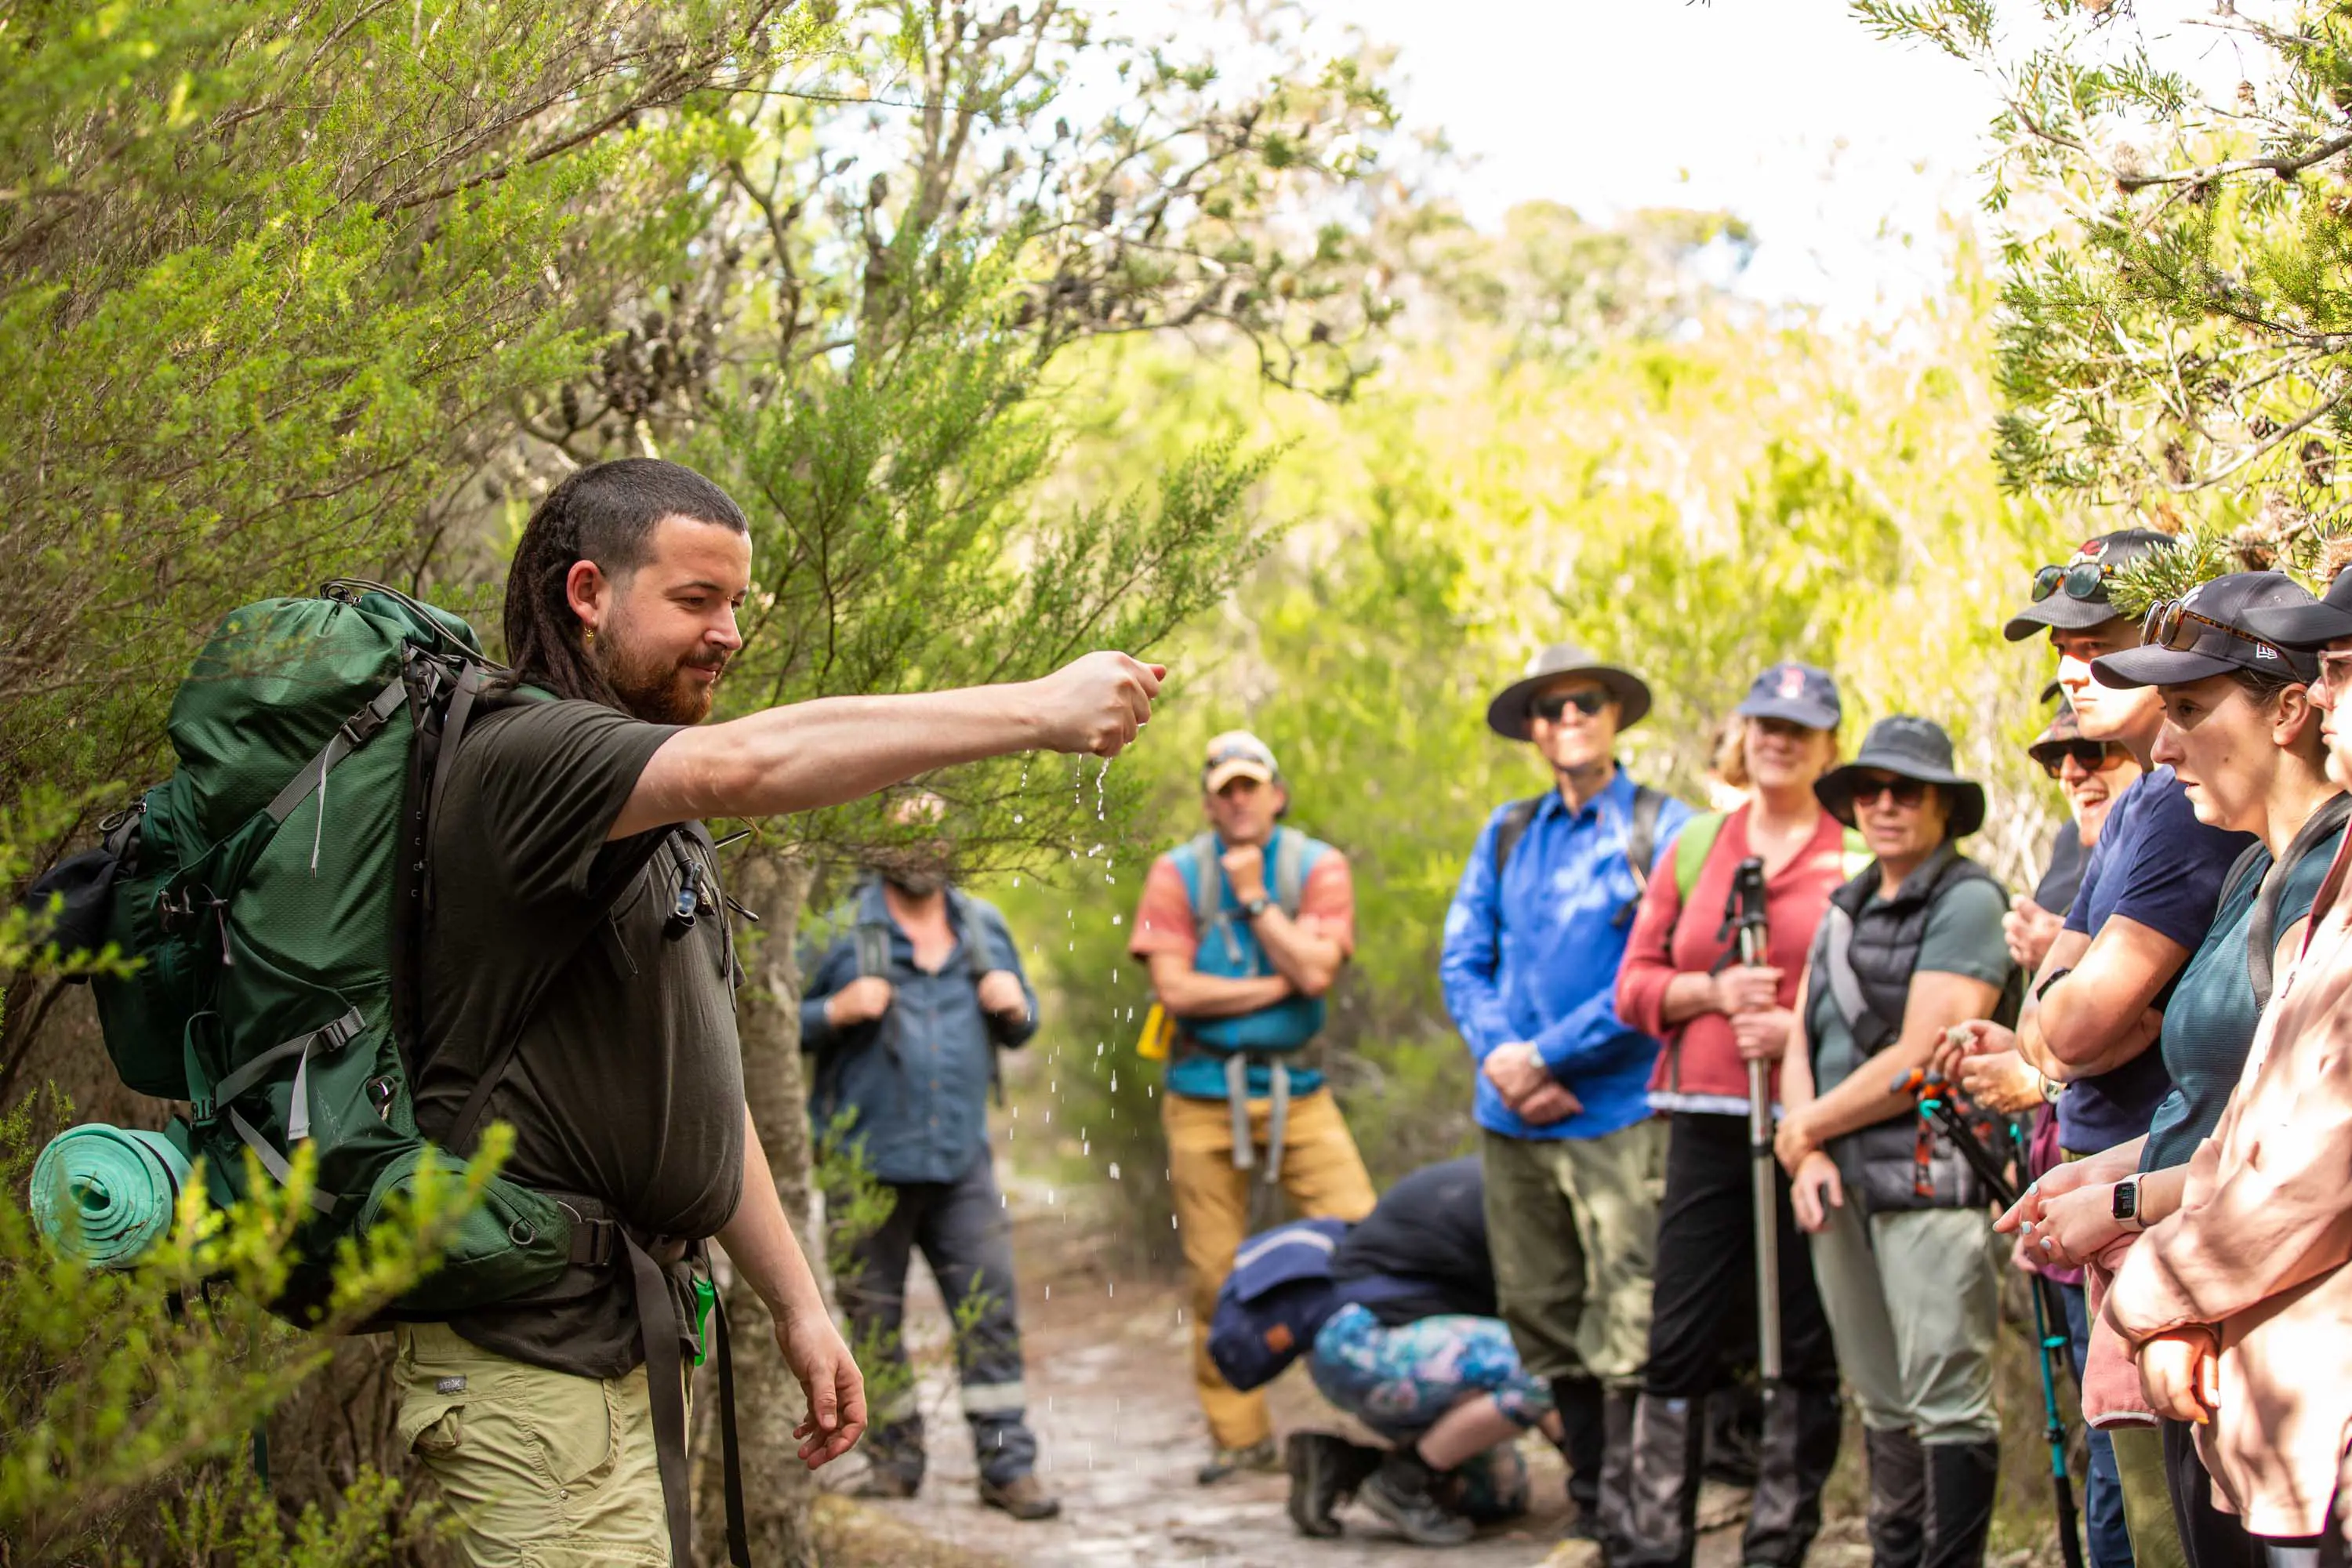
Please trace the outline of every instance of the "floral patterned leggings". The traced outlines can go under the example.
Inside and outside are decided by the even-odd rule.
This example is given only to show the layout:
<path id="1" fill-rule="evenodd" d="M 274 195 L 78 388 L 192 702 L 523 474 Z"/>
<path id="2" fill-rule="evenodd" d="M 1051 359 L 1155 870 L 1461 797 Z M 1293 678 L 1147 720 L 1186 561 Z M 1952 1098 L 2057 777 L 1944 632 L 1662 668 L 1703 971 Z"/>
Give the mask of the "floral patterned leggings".
<path id="1" fill-rule="evenodd" d="M 1504 1415 L 1524 1429 L 1537 1426 L 1554 1408 L 1549 1388 L 1526 1373 L 1507 1328 L 1499 1319 L 1465 1315 L 1433 1316 L 1393 1327 L 1382 1325 L 1365 1306 L 1351 1303 L 1336 1311 L 1318 1334 L 1308 1362 L 1310 1375 L 1326 1400 L 1394 1443 L 1412 1444 L 1465 1397 L 1490 1394 Z M 1528 1483 L 1524 1465 L 1513 1446 L 1501 1445 L 1458 1468 L 1465 1491 L 1455 1506 L 1474 1519 L 1491 1520 L 1515 1516 L 1528 1506 Z"/>

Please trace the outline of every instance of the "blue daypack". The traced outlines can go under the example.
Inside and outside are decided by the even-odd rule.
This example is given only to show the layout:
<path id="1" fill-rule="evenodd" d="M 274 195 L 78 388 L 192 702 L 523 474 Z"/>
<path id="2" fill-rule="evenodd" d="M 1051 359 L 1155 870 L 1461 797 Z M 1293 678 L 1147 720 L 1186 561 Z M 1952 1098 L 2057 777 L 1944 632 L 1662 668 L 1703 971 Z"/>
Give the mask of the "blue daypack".
<path id="1" fill-rule="evenodd" d="M 1249 1391 L 1271 1382 L 1306 1349 L 1343 1300 L 1330 1272 L 1333 1253 L 1350 1226 L 1338 1219 L 1307 1219 L 1287 1224 L 1249 1238 L 1237 1252 L 1234 1267 L 1218 1293 L 1209 1335 L 1209 1352 L 1222 1375 L 1235 1390 Z"/>

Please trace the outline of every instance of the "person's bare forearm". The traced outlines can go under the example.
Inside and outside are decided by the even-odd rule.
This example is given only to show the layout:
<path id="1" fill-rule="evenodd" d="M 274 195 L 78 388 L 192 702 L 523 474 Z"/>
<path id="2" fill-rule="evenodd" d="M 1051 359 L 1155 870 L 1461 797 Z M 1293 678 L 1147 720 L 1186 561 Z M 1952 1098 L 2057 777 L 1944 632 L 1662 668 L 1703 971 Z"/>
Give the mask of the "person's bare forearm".
<path id="1" fill-rule="evenodd" d="M 1704 1014 L 1719 1010 L 1713 976 L 1700 972 L 1683 972 L 1675 974 L 1668 983 L 1661 1005 L 1662 1017 L 1669 1025 L 1679 1024 Z"/>
<path id="2" fill-rule="evenodd" d="M 743 1186 L 736 1211 L 717 1237 L 739 1275 L 750 1283 L 780 1323 L 803 1314 L 826 1315 L 822 1293 L 785 1216 L 758 1131 L 746 1110 Z"/>
<path id="3" fill-rule="evenodd" d="M 1179 1018 L 1215 1019 L 1243 1016 L 1276 1005 L 1293 994 L 1291 983 L 1281 975 L 1238 978 L 1207 975 L 1187 968 L 1180 976 L 1154 975 L 1154 989 L 1164 1009 Z"/>
<path id="4" fill-rule="evenodd" d="M 1338 942 L 1309 930 L 1291 919 L 1278 905 L 1270 904 L 1250 925 L 1276 971 L 1301 994 L 1311 997 L 1322 995 L 1333 983 L 1344 961 L 1344 951 Z"/>
<path id="5" fill-rule="evenodd" d="M 755 817 L 800 812 L 848 802 L 933 769 L 1030 748 L 1042 741 L 1039 727 L 1023 684 L 909 695 L 825 698 L 768 710 L 727 722 L 680 731 L 658 748 L 610 833 L 615 839 L 679 821 L 722 816 Z"/>

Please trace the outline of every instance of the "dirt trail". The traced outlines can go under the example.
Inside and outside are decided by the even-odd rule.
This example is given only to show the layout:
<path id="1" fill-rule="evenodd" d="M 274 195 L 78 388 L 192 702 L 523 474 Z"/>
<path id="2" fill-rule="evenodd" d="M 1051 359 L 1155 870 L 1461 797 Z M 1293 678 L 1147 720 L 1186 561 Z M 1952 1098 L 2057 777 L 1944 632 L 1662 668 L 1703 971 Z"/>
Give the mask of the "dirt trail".
<path id="1" fill-rule="evenodd" d="M 1018 1184 L 1013 1193 L 1032 1421 L 1041 1437 L 1041 1477 L 1065 1501 L 1061 1519 L 1026 1525 L 978 1505 L 976 1470 L 945 1356 L 948 1320 L 927 1272 L 918 1264 L 909 1288 L 908 1338 L 919 1364 L 930 1471 L 917 1500 L 869 1505 L 930 1537 L 979 1555 L 1046 1568 L 1096 1564 L 1284 1568 L 1292 1564 L 1490 1568 L 1543 1563 L 1559 1541 L 1568 1512 L 1559 1460 L 1539 1438 L 1524 1444 L 1537 1502 L 1530 1515 L 1439 1557 L 1408 1544 L 1358 1504 L 1343 1508 L 1344 1538 L 1325 1542 L 1298 1536 L 1283 1510 L 1287 1484 L 1280 1475 L 1236 1477 L 1211 1489 L 1195 1486 L 1192 1473 L 1206 1451 L 1207 1435 L 1189 1383 L 1189 1331 L 1179 1318 L 1180 1293 L 1168 1284 L 1112 1279 L 1096 1264 L 1085 1217 Z M 1272 1389 L 1277 1430 L 1349 1427 L 1296 1370 Z M 1737 1530 L 1717 1528 L 1704 1535 L 1697 1568 L 1737 1568 Z M 1848 1554 L 1826 1537 L 1811 1557 L 1816 1568 L 1842 1567 Z M 1708 1499 L 1711 1520 L 1728 1516 L 1737 1493 Z"/>

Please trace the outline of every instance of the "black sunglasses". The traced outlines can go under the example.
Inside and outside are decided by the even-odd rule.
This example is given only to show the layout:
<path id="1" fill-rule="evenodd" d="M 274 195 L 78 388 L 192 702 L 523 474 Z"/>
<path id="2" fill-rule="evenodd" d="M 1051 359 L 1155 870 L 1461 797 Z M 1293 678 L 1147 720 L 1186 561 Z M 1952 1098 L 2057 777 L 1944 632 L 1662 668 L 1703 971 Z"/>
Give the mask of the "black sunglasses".
<path id="1" fill-rule="evenodd" d="M 2064 565 L 2050 564 L 2038 569 L 2032 583 L 2032 599 L 2038 604 L 2062 589 L 2071 597 L 2080 601 L 2105 601 L 2105 583 L 2116 569 L 2094 560 Z"/>
<path id="2" fill-rule="evenodd" d="M 1596 716 L 1612 699 L 1602 690 L 1580 689 L 1570 692 L 1548 694 L 1538 698 L 1530 704 L 1532 713 L 1549 721 L 1558 721 L 1570 706 L 1575 707 L 1579 712 L 1588 717 Z"/>
<path id="3" fill-rule="evenodd" d="M 1906 808 L 1916 806 L 1921 803 L 1929 785 L 1922 781 L 1896 776 L 1857 779 L 1852 789 L 1851 799 L 1856 807 L 1873 804 L 1883 795 L 1890 797 L 1895 805 Z"/>
<path id="4" fill-rule="evenodd" d="M 2032 748 L 2030 753 L 2052 779 L 2062 777 L 2064 762 L 2070 757 L 2086 772 L 2096 773 L 2107 771 L 2120 764 L 2125 753 L 2122 747 L 2116 742 L 2083 740 L 2046 742 Z"/>
<path id="5" fill-rule="evenodd" d="M 2269 650 L 2285 659 L 2288 656 L 2278 646 L 2250 632 L 2187 607 L 2183 602 L 2176 600 L 2153 605 L 2142 620 L 2142 644 L 2172 651 L 2193 652 L 2202 634 L 2200 628 L 2211 628 Z"/>

